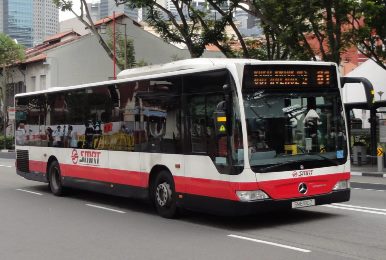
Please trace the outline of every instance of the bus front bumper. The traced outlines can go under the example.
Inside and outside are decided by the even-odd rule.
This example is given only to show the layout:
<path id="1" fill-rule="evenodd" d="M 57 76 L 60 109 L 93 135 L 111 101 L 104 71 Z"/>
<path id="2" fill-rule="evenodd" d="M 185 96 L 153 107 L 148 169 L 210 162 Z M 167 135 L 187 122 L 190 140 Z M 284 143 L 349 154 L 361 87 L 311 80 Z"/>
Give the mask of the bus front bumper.
<path id="1" fill-rule="evenodd" d="M 282 200 L 277 200 L 269 199 L 251 202 L 244 202 L 227 200 L 191 195 L 184 195 L 183 206 L 195 210 L 209 212 L 220 215 L 238 216 L 253 215 L 266 212 L 288 210 L 292 209 L 292 202 L 306 200 L 314 200 L 315 206 L 319 205 L 349 201 L 350 197 L 350 189 L 343 189 L 345 190 L 334 191 L 327 194 Z"/>

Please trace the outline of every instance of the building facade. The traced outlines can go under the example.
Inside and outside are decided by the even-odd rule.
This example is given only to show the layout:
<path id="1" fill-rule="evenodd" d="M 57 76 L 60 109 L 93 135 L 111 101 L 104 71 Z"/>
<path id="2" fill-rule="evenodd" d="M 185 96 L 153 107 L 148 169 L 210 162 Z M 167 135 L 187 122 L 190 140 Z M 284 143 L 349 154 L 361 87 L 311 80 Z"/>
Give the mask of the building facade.
<path id="1" fill-rule="evenodd" d="M 0 0 L 0 11 L 1 15 L 0 28 L 0 32 L 3 32 L 12 38 L 17 40 L 18 43 L 23 45 L 26 47 L 30 47 L 43 42 L 46 37 L 56 34 L 59 28 L 59 11 L 55 6 L 51 0 Z"/>

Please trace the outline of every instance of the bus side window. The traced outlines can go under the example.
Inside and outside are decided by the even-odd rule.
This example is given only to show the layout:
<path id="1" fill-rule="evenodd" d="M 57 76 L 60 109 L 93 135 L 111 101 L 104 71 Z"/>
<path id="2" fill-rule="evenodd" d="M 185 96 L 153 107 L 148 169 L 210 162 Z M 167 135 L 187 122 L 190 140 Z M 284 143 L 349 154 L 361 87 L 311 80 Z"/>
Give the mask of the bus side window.
<path id="1" fill-rule="evenodd" d="M 143 127 L 139 130 L 144 130 L 145 137 L 142 142 L 135 145 L 135 151 L 162 153 L 181 153 L 182 149 L 181 128 L 181 87 L 181 77 L 177 76 L 175 77 L 157 78 L 155 79 L 140 81 L 135 95 L 137 100 L 138 116 L 136 116 L 136 126 Z"/>

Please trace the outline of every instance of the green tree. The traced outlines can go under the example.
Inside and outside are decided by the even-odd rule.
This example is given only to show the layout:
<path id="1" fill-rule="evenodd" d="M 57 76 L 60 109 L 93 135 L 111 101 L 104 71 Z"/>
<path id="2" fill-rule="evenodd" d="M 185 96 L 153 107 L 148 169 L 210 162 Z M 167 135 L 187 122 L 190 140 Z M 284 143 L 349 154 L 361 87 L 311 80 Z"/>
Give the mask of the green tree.
<path id="1" fill-rule="evenodd" d="M 332 61 L 340 64 L 341 53 L 350 45 L 342 30 L 345 26 L 349 24 L 348 15 L 352 9 L 354 0 L 311 0 L 307 1 L 297 0 L 290 1 L 280 0 L 255 0 L 253 1 L 245 1 L 246 5 L 238 5 L 249 13 L 261 19 L 264 31 L 266 52 L 269 58 L 282 59 L 294 58 L 311 59 L 315 60 L 318 58 L 325 61 Z M 309 44 L 310 39 L 317 41 L 317 48 Z"/>
<path id="2" fill-rule="evenodd" d="M 203 9 L 197 9 L 194 5 L 193 1 L 189 0 L 170 0 L 176 11 L 172 12 L 155 0 L 114 0 L 118 4 L 125 4 L 132 8 L 144 8 L 146 11 L 146 22 L 155 29 L 158 34 L 167 42 L 172 43 L 182 43 L 186 45 L 191 57 L 200 57 L 208 44 L 213 44 L 219 48 L 226 56 L 235 56 L 229 46 L 228 39 L 225 33 L 225 26 L 234 24 L 231 18 L 234 5 L 225 12 L 222 7 L 226 1 L 207 1 L 209 7 L 209 5 L 220 13 L 220 17 L 214 19 L 210 12 L 209 8 Z M 240 34 L 237 30 L 236 34 Z"/>
<path id="3" fill-rule="evenodd" d="M 0 73 L 1 71 L 0 78 L 1 79 L 0 86 L 0 101 L 2 109 L 1 110 L 1 127 L 3 131 L 5 138 L 6 132 L 6 127 L 8 123 L 6 101 L 6 87 L 9 82 L 10 76 L 10 67 L 15 64 L 22 62 L 25 58 L 24 47 L 18 44 L 12 39 L 8 36 L 0 32 Z"/>
<path id="4" fill-rule="evenodd" d="M 121 68 L 128 69 L 136 66 L 135 53 L 134 45 L 133 44 L 133 40 L 126 38 L 128 37 L 124 34 L 127 32 L 122 33 L 118 31 L 116 33 L 116 55 L 117 65 Z M 109 27 L 107 30 L 108 38 L 107 43 L 110 49 L 113 49 L 113 33 L 112 31 Z"/>
<path id="5" fill-rule="evenodd" d="M 146 11 L 146 21 L 150 26 L 154 28 L 161 38 L 168 42 L 180 44 L 181 43 L 186 45 L 191 57 L 200 57 L 204 51 L 206 43 L 204 37 L 202 37 L 200 21 L 197 16 L 198 12 L 192 12 L 192 1 L 186 1 L 172 0 L 170 1 L 175 8 L 176 12 L 174 13 L 170 11 L 162 5 L 157 0 L 117 0 L 116 4 L 126 4 L 132 8 L 144 8 Z"/>
<path id="6" fill-rule="evenodd" d="M 382 0 L 364 0 L 356 2 L 350 18 L 351 26 L 350 30 L 347 36 L 348 40 L 354 45 L 358 46 L 359 51 L 369 58 L 375 61 L 380 66 L 386 70 L 385 61 L 386 63 L 386 1 Z"/>

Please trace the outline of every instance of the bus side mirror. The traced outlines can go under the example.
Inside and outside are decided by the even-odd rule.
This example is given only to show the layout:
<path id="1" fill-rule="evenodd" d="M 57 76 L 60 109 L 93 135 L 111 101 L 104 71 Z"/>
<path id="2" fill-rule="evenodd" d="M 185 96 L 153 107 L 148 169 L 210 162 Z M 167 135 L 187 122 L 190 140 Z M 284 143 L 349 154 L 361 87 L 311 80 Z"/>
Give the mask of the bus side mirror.
<path id="1" fill-rule="evenodd" d="M 361 77 L 341 77 L 341 84 L 342 88 L 348 83 L 360 83 L 363 85 L 365 92 L 366 97 L 366 101 L 367 103 L 370 108 L 373 106 L 374 102 L 374 89 L 372 84 L 367 78 Z"/>

